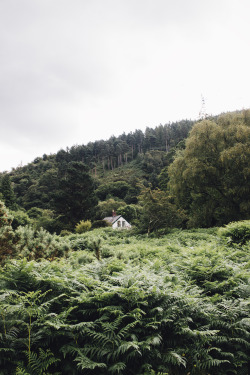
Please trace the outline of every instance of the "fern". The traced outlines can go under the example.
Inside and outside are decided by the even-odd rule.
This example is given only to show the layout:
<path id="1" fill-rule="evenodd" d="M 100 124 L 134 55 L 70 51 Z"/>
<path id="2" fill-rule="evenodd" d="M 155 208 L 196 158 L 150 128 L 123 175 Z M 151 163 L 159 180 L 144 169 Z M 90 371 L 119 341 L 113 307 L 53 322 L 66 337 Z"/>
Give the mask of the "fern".
<path id="1" fill-rule="evenodd" d="M 124 369 L 125 371 L 126 365 L 124 362 L 118 362 L 114 364 L 108 368 L 108 372 L 112 374 L 123 374 Z"/>
<path id="2" fill-rule="evenodd" d="M 205 230 L 173 232 L 166 237 L 159 238 L 129 237 L 128 244 L 121 234 L 100 230 L 97 235 L 102 237 L 102 247 L 108 247 L 113 256 L 97 261 L 89 250 L 90 260 L 82 263 L 77 262 L 82 251 L 72 253 L 68 259 L 35 261 L 15 260 L 7 264 L 0 274 L 0 366 L 4 375 L 13 374 L 17 371 L 36 372 L 41 368 L 37 365 L 43 361 L 49 365 L 43 372 L 50 372 L 75 375 L 82 373 L 95 375 L 106 374 L 139 375 L 146 373 L 178 375 L 189 374 L 196 375 L 222 375 L 246 371 L 249 355 L 249 336 L 250 332 L 248 294 L 249 265 L 246 244 L 244 250 L 229 247 L 224 241 Z M 96 236 L 95 231 L 87 233 L 86 237 L 90 243 Z M 54 356 L 45 357 L 48 349 L 53 350 Z"/>
<path id="3" fill-rule="evenodd" d="M 49 367 L 59 361 L 59 359 L 56 359 L 51 351 L 48 348 L 45 352 L 43 349 L 39 348 L 39 356 L 36 352 L 26 353 L 27 359 L 27 367 L 24 363 L 20 363 L 17 367 L 16 371 L 16 375 L 46 375 L 44 371 L 47 371 Z"/>
<path id="4" fill-rule="evenodd" d="M 81 369 L 81 370 L 90 369 L 92 370 L 98 368 L 105 368 L 107 367 L 105 363 L 99 363 L 91 360 L 82 354 L 78 351 L 78 353 L 75 359 L 73 360 L 77 363 L 77 367 Z"/>

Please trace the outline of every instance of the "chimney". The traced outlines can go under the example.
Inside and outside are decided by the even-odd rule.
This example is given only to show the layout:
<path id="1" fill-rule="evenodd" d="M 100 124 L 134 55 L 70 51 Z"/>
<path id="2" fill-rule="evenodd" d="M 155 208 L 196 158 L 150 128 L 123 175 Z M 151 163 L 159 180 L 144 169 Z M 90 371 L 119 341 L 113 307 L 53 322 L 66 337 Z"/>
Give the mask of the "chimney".
<path id="1" fill-rule="evenodd" d="M 114 210 L 112 210 L 112 217 L 115 217 L 116 215 L 116 211 Z"/>

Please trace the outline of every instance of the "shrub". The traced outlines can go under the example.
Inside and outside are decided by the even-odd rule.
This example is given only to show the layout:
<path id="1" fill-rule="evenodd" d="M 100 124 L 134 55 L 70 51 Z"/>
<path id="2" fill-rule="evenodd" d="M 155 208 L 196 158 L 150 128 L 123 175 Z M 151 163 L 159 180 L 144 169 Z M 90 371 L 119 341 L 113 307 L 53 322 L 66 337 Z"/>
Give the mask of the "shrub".
<path id="1" fill-rule="evenodd" d="M 92 229 L 100 228 L 109 227 L 112 225 L 108 222 L 104 220 L 97 220 L 95 221 L 94 221 L 92 225 Z"/>
<path id="2" fill-rule="evenodd" d="M 73 233 L 68 230 L 64 229 L 65 230 L 61 230 L 60 235 L 60 236 L 64 237 L 65 236 L 71 235 Z"/>
<path id="3" fill-rule="evenodd" d="M 82 220 L 77 224 L 76 224 L 75 228 L 75 232 L 79 234 L 84 233 L 90 230 L 92 225 L 91 223 L 92 222 L 88 220 L 84 221 Z"/>
<path id="4" fill-rule="evenodd" d="M 250 220 L 243 220 L 245 221 L 233 222 L 229 223 L 229 224 L 222 228 L 219 228 L 218 233 L 220 236 L 225 237 L 229 240 L 228 241 L 232 243 L 243 244 L 250 240 Z"/>
<path id="5" fill-rule="evenodd" d="M 4 263 L 6 259 L 15 256 L 16 251 L 15 246 L 15 235 L 11 225 L 13 217 L 10 214 L 6 207 L 2 201 L 0 201 L 0 263 Z"/>
<path id="6" fill-rule="evenodd" d="M 84 250 L 88 248 L 88 240 L 89 239 L 78 236 L 80 237 L 71 237 L 69 238 L 70 242 L 70 247 L 74 250 L 76 251 L 80 250 Z"/>
<path id="7" fill-rule="evenodd" d="M 23 226 L 28 225 L 32 222 L 31 221 L 27 213 L 21 210 L 17 210 L 19 211 L 11 211 L 12 217 L 13 215 L 12 227 L 14 230 L 18 228 L 18 226 Z"/>
<path id="8" fill-rule="evenodd" d="M 102 238 L 100 237 L 96 237 L 96 238 L 92 240 L 92 241 L 88 243 L 88 248 L 93 251 L 94 251 L 95 255 L 97 259 L 97 260 L 101 260 L 101 252 Z"/>
<path id="9" fill-rule="evenodd" d="M 69 242 L 62 238 L 54 234 L 51 234 L 41 227 L 39 230 L 34 230 L 32 227 L 28 226 L 23 227 L 19 226 L 15 233 L 16 235 L 16 250 L 19 257 L 25 257 L 29 260 L 35 260 L 43 258 L 46 259 L 53 259 L 57 257 L 67 256 L 67 254 L 70 248 Z"/>
<path id="10" fill-rule="evenodd" d="M 122 215 L 129 223 L 134 222 L 137 218 L 137 207 L 134 205 L 126 205 L 128 206 L 121 207 L 117 210 L 117 214 L 120 215 Z"/>

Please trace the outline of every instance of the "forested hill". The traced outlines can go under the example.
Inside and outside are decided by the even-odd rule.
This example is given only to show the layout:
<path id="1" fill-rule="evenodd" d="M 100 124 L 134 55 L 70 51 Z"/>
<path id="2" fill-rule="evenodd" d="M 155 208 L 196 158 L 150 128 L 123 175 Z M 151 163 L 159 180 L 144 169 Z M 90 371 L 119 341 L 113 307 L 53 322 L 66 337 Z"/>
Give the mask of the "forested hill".
<path id="1" fill-rule="evenodd" d="M 51 155 L 45 155 L 36 158 L 33 162 L 25 166 L 13 169 L 11 173 L 0 174 L 0 198 L 18 219 L 16 225 L 26 224 L 30 221 L 38 227 L 43 227 L 50 231 L 59 233 L 64 229 L 72 230 L 80 220 L 89 220 L 93 222 L 111 214 L 112 209 L 124 215 L 143 230 L 149 232 L 170 226 L 206 227 L 225 224 L 233 220 L 249 219 L 250 213 L 249 189 L 250 139 L 250 109 L 224 114 L 194 122 L 189 120 L 166 124 L 151 128 L 147 127 L 145 131 L 137 130 L 128 134 L 123 134 L 117 137 L 113 136 L 107 141 L 101 140 L 82 145 L 76 145 Z"/>
<path id="2" fill-rule="evenodd" d="M 44 155 L 28 165 L 0 175 L 0 328 L 0 375 L 41 374 L 48 370 L 50 374 L 135 375 L 233 375 L 249 375 L 249 263 L 250 217 L 250 110 L 245 110 L 195 122 L 184 121 L 141 131 L 60 151 L 55 155 Z M 131 230 L 113 230 L 103 218 L 111 215 L 112 209 L 132 224 Z"/>
<path id="3" fill-rule="evenodd" d="M 46 170 L 47 163 L 55 161 L 57 163 L 76 161 L 80 161 L 86 164 L 90 168 L 94 168 L 101 165 L 103 170 L 112 170 L 133 160 L 140 154 L 144 154 L 148 151 L 153 150 L 168 152 L 171 148 L 175 147 L 178 143 L 186 138 L 194 123 L 192 120 L 183 120 L 181 121 L 158 126 L 154 128 L 147 127 L 145 131 L 137 130 L 128 134 L 124 133 L 118 137 L 112 136 L 106 141 L 102 140 L 90 142 L 86 145 L 75 145 L 62 151 L 62 149 L 53 155 L 49 155 L 44 154 L 43 157 L 37 157 L 33 162 L 21 168 L 20 167 L 13 171 L 11 175 L 17 175 L 20 170 L 25 172 L 33 169 L 37 169 L 39 163 L 42 170 Z"/>
<path id="4" fill-rule="evenodd" d="M 65 176 L 65 171 L 70 164 L 74 162 L 81 162 L 86 166 L 85 173 L 89 172 L 95 180 L 95 187 L 98 187 L 102 182 L 106 184 L 107 177 L 110 182 L 120 180 L 126 180 L 134 185 L 139 181 L 149 180 L 156 188 L 156 176 L 160 173 L 161 169 L 169 163 L 172 158 L 173 151 L 177 146 L 181 147 L 181 141 L 185 140 L 194 122 L 189 120 L 182 121 L 158 126 L 154 128 L 147 127 L 145 131 L 137 130 L 128 134 L 124 133 L 117 137 L 113 136 L 106 141 L 102 140 L 91 142 L 86 145 L 75 145 L 65 150 L 61 149 L 56 154 L 50 155 L 45 154 L 41 157 L 37 157 L 32 163 L 12 170 L 10 174 L 18 204 L 28 210 L 33 206 L 49 209 L 54 198 L 51 194 L 55 195 L 56 186 L 61 178 Z M 119 177 L 115 176 L 111 172 L 119 171 Z"/>
<path id="5" fill-rule="evenodd" d="M 175 147 L 180 141 L 186 138 L 193 124 L 192 121 L 185 120 L 179 122 L 157 126 L 155 129 L 147 127 L 145 131 L 137 130 L 128 134 L 123 133 L 123 134 L 117 137 L 113 136 L 107 141 L 100 140 L 102 141 L 91 142 L 86 145 L 76 146 L 71 147 L 68 151 L 68 158 L 65 154 L 65 151 L 59 151 L 56 156 L 56 159 L 59 163 L 61 159 L 66 159 L 68 161 L 81 161 L 92 167 L 93 167 L 101 163 L 103 170 L 107 170 L 113 169 L 134 160 L 138 154 L 144 154 L 148 151 L 152 150 L 156 150 L 168 152 L 171 147 Z"/>

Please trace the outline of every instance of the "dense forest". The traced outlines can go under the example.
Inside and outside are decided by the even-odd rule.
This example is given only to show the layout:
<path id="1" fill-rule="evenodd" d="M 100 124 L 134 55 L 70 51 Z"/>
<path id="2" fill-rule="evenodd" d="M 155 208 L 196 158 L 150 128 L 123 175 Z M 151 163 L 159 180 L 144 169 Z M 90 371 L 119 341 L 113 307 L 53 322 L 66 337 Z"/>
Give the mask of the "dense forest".
<path id="1" fill-rule="evenodd" d="M 195 122 L 187 120 L 146 129 L 144 133 L 140 130 L 104 141 L 99 141 L 58 151 L 56 154 L 36 158 L 32 163 L 0 175 L 1 199 L 15 216 L 14 225 L 31 222 L 37 226 L 58 234 L 63 230 L 72 231 L 77 223 L 82 220 L 98 221 L 111 214 L 112 209 L 126 212 L 129 220 L 136 224 L 141 231 L 152 231 L 168 226 L 195 227 L 208 227 L 225 224 L 234 220 L 248 219 L 250 208 L 250 173 L 249 169 L 250 153 L 250 110 L 229 113 Z M 151 198 L 151 209 L 159 203 L 158 211 L 164 217 L 166 211 L 171 211 L 172 215 L 167 221 L 149 219 Z"/>
<path id="2" fill-rule="evenodd" d="M 0 174 L 0 375 L 107 375 L 246 375 L 250 374 L 249 283 L 250 216 L 250 109 L 207 118 L 195 122 L 186 120 L 115 137 L 61 150 L 55 154 L 38 157 L 31 163 Z M 103 218 L 110 215 L 113 209 L 132 224 L 132 230 L 112 230 Z"/>
<path id="3" fill-rule="evenodd" d="M 138 199 L 142 186 L 149 186 L 154 189 L 159 186 L 158 176 L 163 168 L 170 164 L 177 149 L 184 147 L 183 143 L 193 125 L 193 121 L 181 121 L 181 122 L 158 126 L 154 129 L 147 128 L 144 133 L 139 130 L 129 134 L 111 138 L 107 141 L 99 141 L 58 151 L 56 155 L 44 155 L 28 165 L 14 169 L 9 173 L 3 173 L 0 177 L 0 182 L 2 198 L 8 208 L 16 212 L 21 216 L 20 210 L 28 215 L 30 219 L 37 219 L 42 220 L 42 226 L 51 232 L 59 233 L 63 229 L 71 230 L 79 220 L 99 220 L 111 213 L 112 209 L 117 209 L 122 206 L 138 203 Z"/>

